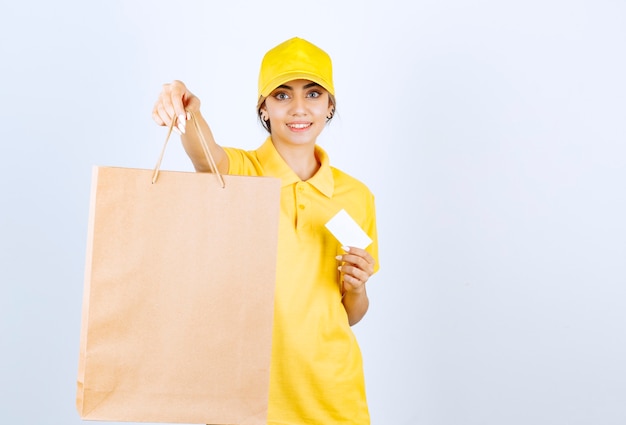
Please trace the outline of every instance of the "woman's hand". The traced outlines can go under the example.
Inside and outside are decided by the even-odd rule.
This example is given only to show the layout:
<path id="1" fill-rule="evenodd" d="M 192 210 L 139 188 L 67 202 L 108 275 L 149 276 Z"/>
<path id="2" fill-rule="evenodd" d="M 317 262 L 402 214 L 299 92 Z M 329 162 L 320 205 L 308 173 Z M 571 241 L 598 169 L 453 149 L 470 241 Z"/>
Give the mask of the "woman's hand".
<path id="1" fill-rule="evenodd" d="M 190 118 L 186 111 L 197 112 L 200 108 L 200 100 L 188 90 L 183 82 L 176 80 L 171 83 L 163 85 L 162 90 L 154 106 L 152 113 L 152 117 L 157 124 L 163 126 L 169 126 L 174 117 L 178 117 L 178 121 L 176 129 L 179 134 L 185 134 L 186 121 Z"/>
<path id="2" fill-rule="evenodd" d="M 190 92 L 183 82 L 175 80 L 171 83 L 163 85 L 162 90 L 153 108 L 152 115 L 155 122 L 161 126 L 169 126 L 173 120 L 177 119 L 175 130 L 181 137 L 182 144 L 187 154 L 190 158 L 197 172 L 214 172 L 213 167 L 209 163 L 204 149 L 200 141 L 203 137 L 212 155 L 218 169 L 223 175 L 228 172 L 229 163 L 225 152 L 215 141 L 210 128 L 200 113 L 200 100 Z M 192 118 L 192 114 L 195 120 L 195 124 L 186 129 L 186 122 Z"/>
<path id="3" fill-rule="evenodd" d="M 337 256 L 336 259 L 342 262 L 342 265 L 338 267 L 342 274 L 343 290 L 344 293 L 351 292 L 358 292 L 366 290 L 364 286 L 368 279 L 374 272 L 375 261 L 371 255 L 366 251 L 362 249 L 353 247 L 344 247 L 346 254 Z"/>
<path id="4" fill-rule="evenodd" d="M 342 263 L 339 267 L 342 277 L 342 302 L 347 313 L 350 326 L 358 323 L 367 312 L 369 305 L 369 300 L 366 292 L 366 288 L 365 284 L 374 272 L 375 261 L 371 255 L 366 251 L 362 249 L 353 247 L 342 247 L 347 254 L 339 255 L 335 258 Z"/>

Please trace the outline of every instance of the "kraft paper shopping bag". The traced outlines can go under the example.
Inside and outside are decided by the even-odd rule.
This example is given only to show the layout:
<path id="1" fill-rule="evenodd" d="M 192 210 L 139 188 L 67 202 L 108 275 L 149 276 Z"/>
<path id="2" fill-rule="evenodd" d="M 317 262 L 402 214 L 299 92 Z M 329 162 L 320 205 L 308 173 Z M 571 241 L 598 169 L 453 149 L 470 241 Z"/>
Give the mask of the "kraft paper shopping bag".
<path id="1" fill-rule="evenodd" d="M 93 173 L 85 277 L 77 395 L 77 408 L 82 419 L 116 421 L 259 425 L 266 424 L 280 191 L 278 179 L 260 177 L 220 176 L 221 185 L 215 174 L 162 171 L 153 185 L 154 170 L 94 166 Z"/>

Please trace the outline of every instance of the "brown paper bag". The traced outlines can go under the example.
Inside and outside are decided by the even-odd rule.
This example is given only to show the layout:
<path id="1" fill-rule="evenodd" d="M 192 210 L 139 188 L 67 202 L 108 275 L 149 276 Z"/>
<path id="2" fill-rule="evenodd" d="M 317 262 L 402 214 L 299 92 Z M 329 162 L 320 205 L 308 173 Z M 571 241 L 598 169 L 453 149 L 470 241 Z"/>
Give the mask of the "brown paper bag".
<path id="1" fill-rule="evenodd" d="M 114 421 L 252 425 L 266 423 L 268 397 L 280 186 L 279 179 L 258 177 L 222 176 L 225 187 L 221 187 L 214 174 L 161 171 L 157 183 L 152 185 L 153 170 L 106 167 L 94 167 L 93 173 L 83 307 L 77 395 L 77 408 L 82 419 Z"/>

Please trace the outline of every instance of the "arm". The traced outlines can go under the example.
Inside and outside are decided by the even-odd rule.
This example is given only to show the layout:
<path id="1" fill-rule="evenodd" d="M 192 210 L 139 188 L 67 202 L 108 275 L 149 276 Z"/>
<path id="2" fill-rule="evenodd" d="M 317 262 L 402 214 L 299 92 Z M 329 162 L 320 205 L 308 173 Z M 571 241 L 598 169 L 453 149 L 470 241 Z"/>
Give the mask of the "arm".
<path id="1" fill-rule="evenodd" d="M 342 275 L 342 285 L 343 295 L 342 302 L 347 313 L 350 326 L 354 325 L 362 319 L 368 310 L 369 302 L 365 285 L 370 276 L 374 273 L 374 268 L 375 262 L 372 256 L 366 251 L 362 249 L 351 247 L 345 247 L 346 254 L 337 256 L 337 260 L 342 261 L 342 265 L 339 268 Z"/>
<path id="2" fill-rule="evenodd" d="M 215 141 L 209 126 L 200 113 L 200 100 L 188 90 L 182 81 L 175 81 L 170 84 L 164 84 L 161 92 L 153 109 L 152 115 L 155 122 L 162 126 L 169 126 L 175 116 L 179 118 L 175 128 L 176 132 L 180 134 L 182 143 L 196 170 L 200 172 L 207 172 L 211 170 L 201 145 L 199 136 L 195 126 L 191 120 L 193 114 L 207 143 L 218 168 L 221 173 L 228 173 L 228 158 L 223 149 Z"/>

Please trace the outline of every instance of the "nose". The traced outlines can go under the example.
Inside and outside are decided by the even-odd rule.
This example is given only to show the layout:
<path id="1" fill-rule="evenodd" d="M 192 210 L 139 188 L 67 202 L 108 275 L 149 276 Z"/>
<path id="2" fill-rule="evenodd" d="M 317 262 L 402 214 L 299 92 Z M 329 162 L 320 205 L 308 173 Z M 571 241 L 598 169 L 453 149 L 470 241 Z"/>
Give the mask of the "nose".
<path id="1" fill-rule="evenodd" d="M 305 101 L 304 97 L 300 96 L 294 96 L 294 97 L 291 103 L 291 114 L 294 115 L 302 115 L 306 113 Z"/>

